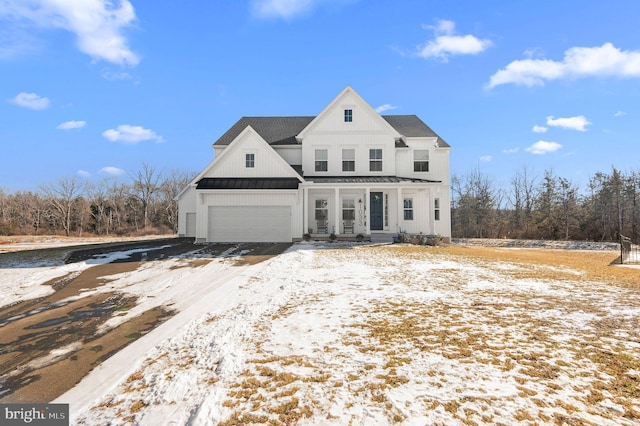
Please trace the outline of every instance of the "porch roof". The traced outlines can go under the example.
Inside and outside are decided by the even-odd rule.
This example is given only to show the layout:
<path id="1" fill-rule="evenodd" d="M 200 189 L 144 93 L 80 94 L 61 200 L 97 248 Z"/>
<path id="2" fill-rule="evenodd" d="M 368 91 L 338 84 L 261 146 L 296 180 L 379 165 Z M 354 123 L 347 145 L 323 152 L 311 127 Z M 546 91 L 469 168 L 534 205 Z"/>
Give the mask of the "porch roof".
<path id="1" fill-rule="evenodd" d="M 300 182 L 298 178 L 279 178 L 267 177 L 265 178 L 204 178 L 197 182 L 196 190 L 209 189 L 240 190 L 270 190 L 297 189 Z"/>
<path id="2" fill-rule="evenodd" d="M 415 183 L 440 183 L 443 181 L 433 180 L 392 176 L 355 176 L 345 177 L 341 176 L 339 177 L 305 177 L 305 180 L 311 182 L 320 184 L 343 183 L 360 183 L 364 184 L 377 183 L 408 183 L 406 182 Z"/>

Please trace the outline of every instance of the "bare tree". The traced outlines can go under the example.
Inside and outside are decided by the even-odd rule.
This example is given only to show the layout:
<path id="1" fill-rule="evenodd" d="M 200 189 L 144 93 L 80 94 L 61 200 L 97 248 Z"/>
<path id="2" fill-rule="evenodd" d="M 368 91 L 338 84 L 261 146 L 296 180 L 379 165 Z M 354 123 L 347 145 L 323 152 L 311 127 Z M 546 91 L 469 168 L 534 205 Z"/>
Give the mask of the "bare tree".
<path id="1" fill-rule="evenodd" d="M 517 171 L 516 176 L 511 180 L 512 190 L 509 197 L 513 211 L 513 218 L 511 227 L 514 233 L 518 237 L 531 238 L 530 228 L 532 220 L 532 215 L 534 208 L 534 203 L 536 195 L 536 178 L 525 165 L 521 170 Z"/>
<path id="2" fill-rule="evenodd" d="M 72 214 L 74 204 L 83 191 L 83 184 L 76 178 L 70 177 L 60 179 L 55 183 L 48 187 L 42 187 L 42 191 L 47 195 L 51 204 L 54 213 L 58 218 L 65 232 L 65 235 L 69 236 L 71 231 L 72 223 Z"/>
<path id="3" fill-rule="evenodd" d="M 155 194 L 160 191 L 162 184 L 161 180 L 163 175 L 159 172 L 156 172 L 155 168 L 144 162 L 141 169 L 136 171 L 132 176 L 133 182 L 132 195 L 141 202 L 143 217 L 143 228 L 147 228 L 149 221 L 149 211 Z"/>
<path id="4" fill-rule="evenodd" d="M 172 170 L 165 180 L 161 189 L 161 193 L 162 197 L 161 204 L 164 210 L 164 220 L 169 227 L 175 232 L 177 232 L 178 222 L 178 207 L 177 202 L 175 199 L 178 195 L 188 184 L 195 174 L 176 170 Z"/>

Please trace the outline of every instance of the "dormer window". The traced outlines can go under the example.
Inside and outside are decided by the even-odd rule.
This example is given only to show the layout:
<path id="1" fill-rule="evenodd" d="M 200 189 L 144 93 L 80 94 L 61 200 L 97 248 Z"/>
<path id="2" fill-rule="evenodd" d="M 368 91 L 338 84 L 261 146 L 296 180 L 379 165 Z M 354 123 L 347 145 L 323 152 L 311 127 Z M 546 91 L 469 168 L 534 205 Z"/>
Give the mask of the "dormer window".
<path id="1" fill-rule="evenodd" d="M 353 120 L 353 110 L 351 109 L 345 109 L 344 112 L 344 122 L 347 123 L 351 123 Z"/>
<path id="2" fill-rule="evenodd" d="M 253 153 L 247 153 L 245 157 L 245 164 L 246 168 L 254 168 L 255 166 L 255 154 Z"/>

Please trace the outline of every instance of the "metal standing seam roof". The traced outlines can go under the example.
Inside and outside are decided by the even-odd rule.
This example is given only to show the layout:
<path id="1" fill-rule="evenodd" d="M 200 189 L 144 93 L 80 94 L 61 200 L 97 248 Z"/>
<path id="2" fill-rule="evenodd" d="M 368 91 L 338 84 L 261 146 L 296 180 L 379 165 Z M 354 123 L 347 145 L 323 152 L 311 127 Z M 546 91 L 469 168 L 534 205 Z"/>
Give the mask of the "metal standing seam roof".
<path id="1" fill-rule="evenodd" d="M 196 190 L 211 189 L 236 190 L 267 190 L 298 189 L 300 182 L 298 178 L 278 178 L 266 177 L 264 178 L 204 178 L 197 182 Z"/>
<path id="2" fill-rule="evenodd" d="M 275 116 L 273 117 L 243 117 L 238 121 L 213 144 L 218 145 L 229 145 L 247 126 L 251 126 L 269 145 L 294 145 L 299 144 L 295 137 L 316 117 L 312 116 Z M 399 133 L 405 137 L 436 137 L 440 147 L 451 147 L 416 115 L 383 115 L 382 117 Z M 396 147 L 406 147 L 405 141 L 396 141 Z"/>
<path id="3" fill-rule="evenodd" d="M 306 177 L 305 181 L 322 184 L 327 183 L 361 183 L 365 184 L 376 183 L 400 183 L 404 182 L 421 183 L 440 183 L 443 181 L 435 180 L 431 180 L 415 178 L 409 178 L 393 176 L 356 176 L 346 177 L 339 176 L 335 177 Z"/>

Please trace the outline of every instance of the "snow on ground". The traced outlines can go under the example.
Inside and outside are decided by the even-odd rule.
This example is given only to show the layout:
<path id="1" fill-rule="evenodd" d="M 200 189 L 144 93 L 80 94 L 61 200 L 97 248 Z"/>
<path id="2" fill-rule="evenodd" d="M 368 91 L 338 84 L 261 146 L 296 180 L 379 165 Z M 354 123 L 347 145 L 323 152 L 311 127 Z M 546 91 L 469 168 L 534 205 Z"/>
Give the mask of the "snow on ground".
<path id="1" fill-rule="evenodd" d="M 54 402 L 70 402 L 73 424 L 195 425 L 265 423 L 315 425 L 338 424 L 554 424 L 632 425 L 640 422 L 640 360 L 640 295 L 638 290 L 582 281 L 578 272 L 568 270 L 563 279 L 548 279 L 533 266 L 438 255 L 423 247 L 301 243 L 274 259 L 255 265 L 238 267 L 219 259 L 181 277 L 149 265 L 146 287 L 135 287 L 133 279 L 124 276 L 110 283 L 116 289 L 157 296 L 187 309 L 102 364 L 80 384 Z"/>
<path id="2" fill-rule="evenodd" d="M 26 300 L 45 296 L 55 292 L 52 286 L 42 284 L 57 278 L 67 277 L 71 279 L 78 276 L 85 270 L 98 264 L 106 264 L 119 259 L 127 258 L 137 252 L 153 250 L 153 248 L 115 252 L 85 261 L 65 264 L 61 260 L 55 261 L 47 261 L 40 265 L 34 266 L 30 263 L 18 264 L 13 264 L 8 267 L 0 268 L 1 276 L 0 288 L 2 292 L 2 298 L 0 302 L 0 307 Z"/>

